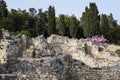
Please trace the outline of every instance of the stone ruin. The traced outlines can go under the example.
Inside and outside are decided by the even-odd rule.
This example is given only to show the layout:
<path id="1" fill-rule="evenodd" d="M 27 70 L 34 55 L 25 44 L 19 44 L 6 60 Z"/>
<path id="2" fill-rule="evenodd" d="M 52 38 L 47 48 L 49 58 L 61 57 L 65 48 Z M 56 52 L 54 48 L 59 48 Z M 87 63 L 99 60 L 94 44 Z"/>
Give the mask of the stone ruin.
<path id="1" fill-rule="evenodd" d="M 120 60 L 119 56 L 115 54 L 116 55 L 111 54 L 111 52 L 107 51 L 104 47 L 101 51 L 97 45 L 85 39 L 70 39 L 70 38 L 57 35 L 52 35 L 46 39 L 45 39 L 43 35 L 35 37 L 36 38 L 29 38 L 24 35 L 20 34 L 16 35 L 11 34 L 9 31 L 4 31 L 3 29 L 3 39 L 1 39 L 0 44 L 1 49 L 0 50 L 0 80 L 119 80 L 120 78 Z"/>

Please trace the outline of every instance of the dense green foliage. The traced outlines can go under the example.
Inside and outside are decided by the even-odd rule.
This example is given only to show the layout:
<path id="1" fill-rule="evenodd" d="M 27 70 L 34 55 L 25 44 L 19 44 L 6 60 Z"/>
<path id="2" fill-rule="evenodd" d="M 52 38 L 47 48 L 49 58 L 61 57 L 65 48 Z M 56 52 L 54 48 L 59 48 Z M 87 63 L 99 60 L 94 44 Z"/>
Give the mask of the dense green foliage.
<path id="1" fill-rule="evenodd" d="M 75 38 L 76 38 L 78 34 L 77 34 L 79 26 L 79 22 L 75 16 L 74 15 L 70 17 L 70 27 L 69 25 L 70 29 L 70 37 Z"/>
<path id="2" fill-rule="evenodd" d="M 59 20 L 58 24 L 59 32 L 60 35 L 64 36 L 66 32 L 65 31 L 65 25 L 66 27 L 65 23 L 65 19 L 63 14 L 61 14 L 60 16 L 59 14 L 58 22 Z"/>
<path id="3" fill-rule="evenodd" d="M 90 8 L 86 7 L 86 10 L 83 14 L 82 20 L 80 21 L 84 24 L 82 24 L 84 31 L 84 36 L 86 37 L 90 37 L 96 35 L 98 35 L 100 32 L 99 33 L 100 29 L 99 23 L 100 21 L 100 17 L 98 13 L 99 13 L 97 7 L 95 3 L 90 3 L 89 7 Z"/>
<path id="4" fill-rule="evenodd" d="M 109 22 L 107 16 L 108 15 L 102 14 L 101 18 L 101 22 L 100 26 L 101 28 L 101 34 L 104 34 L 105 37 L 108 38 L 110 29 L 109 24 Z"/>
<path id="5" fill-rule="evenodd" d="M 60 14 L 57 18 L 55 15 L 55 10 L 53 6 L 49 6 L 47 10 L 43 12 L 42 9 L 35 10 L 37 9 L 33 8 L 29 8 L 29 11 L 18 9 L 19 10 L 11 9 L 9 12 L 7 9 L 6 3 L 4 0 L 0 0 L 0 29 L 2 29 L 3 28 L 17 33 L 21 33 L 31 37 L 34 37 L 42 34 L 46 37 L 50 36 L 52 34 L 58 34 L 63 36 L 67 36 L 71 38 L 75 38 L 90 37 L 96 35 L 104 35 L 104 36 L 109 42 L 114 43 L 120 44 L 120 25 L 117 24 L 117 20 L 114 20 L 114 19 L 112 14 L 108 15 L 104 14 L 100 15 L 97 7 L 95 3 L 90 3 L 89 7 L 86 7 L 84 12 L 83 12 L 82 16 L 80 20 L 75 17 L 74 15 L 70 16 L 62 14 Z"/>
<path id="6" fill-rule="evenodd" d="M 56 32 L 56 28 L 55 25 L 56 27 L 55 18 L 55 11 L 54 7 L 50 6 L 49 5 L 48 12 L 48 33 L 49 35 L 57 33 Z"/>
<path id="7" fill-rule="evenodd" d="M 7 6 L 5 1 L 4 0 L 0 0 L 0 17 L 6 17 L 8 14 Z"/>
<path id="8" fill-rule="evenodd" d="M 42 12 L 42 9 L 39 9 L 38 12 L 36 24 L 36 30 L 35 30 L 37 35 L 39 35 L 44 34 L 42 35 L 47 36 L 47 15 L 46 17 L 47 13 L 46 12 Z"/>
<path id="9" fill-rule="evenodd" d="M 16 32 L 16 34 L 23 34 L 30 37 L 31 35 L 29 31 L 25 30 L 21 30 L 20 32 Z"/>

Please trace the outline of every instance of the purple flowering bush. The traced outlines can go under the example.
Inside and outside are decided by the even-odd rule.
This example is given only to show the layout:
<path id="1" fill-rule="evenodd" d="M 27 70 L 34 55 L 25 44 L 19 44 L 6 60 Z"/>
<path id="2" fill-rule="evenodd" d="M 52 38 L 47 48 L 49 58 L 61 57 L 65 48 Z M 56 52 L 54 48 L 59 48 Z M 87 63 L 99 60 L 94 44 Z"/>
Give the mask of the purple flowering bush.
<path id="1" fill-rule="evenodd" d="M 106 40 L 103 35 L 101 36 L 95 35 L 97 36 L 92 36 L 91 38 L 87 38 L 87 40 L 92 42 L 98 45 L 98 46 L 102 46 L 106 48 L 108 46 L 106 42 L 107 42 L 107 38 Z"/>

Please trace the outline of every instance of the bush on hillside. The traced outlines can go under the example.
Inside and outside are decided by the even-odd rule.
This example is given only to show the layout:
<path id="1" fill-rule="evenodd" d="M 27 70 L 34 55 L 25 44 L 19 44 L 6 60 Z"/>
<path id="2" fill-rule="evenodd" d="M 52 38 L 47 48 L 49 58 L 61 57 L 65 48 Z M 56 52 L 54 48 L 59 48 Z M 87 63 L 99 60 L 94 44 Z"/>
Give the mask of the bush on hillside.
<path id="1" fill-rule="evenodd" d="M 23 30 L 15 32 L 18 34 L 24 34 L 25 36 L 29 36 L 30 38 L 31 34 L 29 31 L 26 30 Z"/>

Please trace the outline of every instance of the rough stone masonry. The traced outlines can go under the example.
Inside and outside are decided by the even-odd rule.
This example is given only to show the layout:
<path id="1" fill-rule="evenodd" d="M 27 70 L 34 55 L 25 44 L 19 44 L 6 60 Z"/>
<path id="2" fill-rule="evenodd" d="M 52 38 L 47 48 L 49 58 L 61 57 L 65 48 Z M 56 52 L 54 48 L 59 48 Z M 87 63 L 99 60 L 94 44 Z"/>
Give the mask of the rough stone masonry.
<path id="1" fill-rule="evenodd" d="M 70 38 L 57 35 L 52 35 L 46 39 L 45 39 L 43 35 L 35 37 L 36 38 L 28 38 L 27 36 L 20 34 L 16 35 L 6 30 L 3 30 L 3 39 L 1 39 L 0 46 L 0 56 L 0 80 L 119 80 L 120 78 L 120 59 L 118 55 L 113 55 L 109 50 L 108 52 L 105 48 L 101 50 L 99 50 L 99 46 L 85 39 L 70 39 Z"/>

